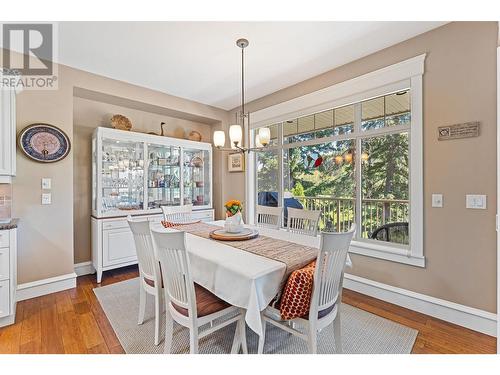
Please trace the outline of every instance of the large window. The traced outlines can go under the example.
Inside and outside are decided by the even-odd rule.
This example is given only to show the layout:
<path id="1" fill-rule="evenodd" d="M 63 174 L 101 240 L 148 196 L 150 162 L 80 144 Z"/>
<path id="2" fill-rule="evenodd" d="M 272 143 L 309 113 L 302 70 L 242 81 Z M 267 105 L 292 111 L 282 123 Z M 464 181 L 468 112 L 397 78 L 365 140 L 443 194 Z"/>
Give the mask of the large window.
<path id="1" fill-rule="evenodd" d="M 404 245 L 409 245 L 409 129 L 411 123 L 410 90 L 403 90 L 357 103 L 286 121 L 272 125 L 275 134 L 279 133 L 276 128 L 281 126 L 283 130 L 282 144 L 278 136 L 274 138 L 274 150 L 259 152 L 256 157 L 257 203 L 269 205 L 281 205 L 321 211 L 320 230 L 348 231 L 354 221 L 358 223 L 358 239 L 365 241 L 379 241 Z M 282 155 L 283 173 L 279 173 L 280 155 Z M 355 121 L 355 112 L 360 112 L 359 121 Z M 355 174 L 356 164 L 360 169 L 360 174 Z M 283 195 L 280 194 L 280 183 L 283 187 Z"/>
<path id="2" fill-rule="evenodd" d="M 410 91 L 406 89 L 397 92 L 341 107 L 285 121 L 271 126 L 275 135 L 272 150 L 256 153 L 257 203 L 267 205 L 281 205 L 321 211 L 320 230 L 347 231 L 353 222 L 358 224 L 357 240 L 379 242 L 409 246 L 410 211 L 409 206 L 409 133 L 411 126 Z M 282 127 L 282 140 L 278 135 Z M 283 173 L 279 173 L 282 161 Z M 357 166 L 361 173 L 355 173 Z"/>
<path id="3" fill-rule="evenodd" d="M 393 65 L 306 95 L 252 113 L 251 136 L 253 140 L 259 127 L 271 128 L 272 141 L 266 151 L 251 153 L 248 161 L 256 167 L 246 169 L 250 184 L 247 194 L 249 219 L 253 219 L 252 210 L 253 204 L 279 205 L 286 207 L 298 207 L 321 211 L 320 229 L 330 231 L 347 231 L 352 224 L 356 224 L 356 235 L 350 248 L 351 252 L 418 266 L 425 266 L 423 250 L 422 112 L 422 79 L 425 55 L 420 55 Z"/>

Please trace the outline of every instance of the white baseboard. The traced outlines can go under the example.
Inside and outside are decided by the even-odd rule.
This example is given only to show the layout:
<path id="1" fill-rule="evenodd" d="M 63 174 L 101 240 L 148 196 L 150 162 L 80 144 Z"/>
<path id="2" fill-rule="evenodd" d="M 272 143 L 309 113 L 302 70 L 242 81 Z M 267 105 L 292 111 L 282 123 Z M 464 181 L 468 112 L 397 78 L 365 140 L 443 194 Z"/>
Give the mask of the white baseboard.
<path id="1" fill-rule="evenodd" d="M 76 279 L 77 275 L 73 271 L 73 273 L 31 282 L 18 285 L 16 295 L 16 300 L 20 301 L 45 295 L 76 287 Z"/>
<path id="2" fill-rule="evenodd" d="M 452 323 L 492 336 L 496 337 L 497 333 L 497 314 L 474 308 L 437 298 L 388 285 L 350 274 L 345 274 L 344 287 L 400 306 Z"/>
<path id="3" fill-rule="evenodd" d="M 74 270 L 77 276 L 81 276 L 90 274 L 94 274 L 96 272 L 93 266 L 91 261 L 86 261 L 88 262 L 85 262 L 74 264 Z"/>

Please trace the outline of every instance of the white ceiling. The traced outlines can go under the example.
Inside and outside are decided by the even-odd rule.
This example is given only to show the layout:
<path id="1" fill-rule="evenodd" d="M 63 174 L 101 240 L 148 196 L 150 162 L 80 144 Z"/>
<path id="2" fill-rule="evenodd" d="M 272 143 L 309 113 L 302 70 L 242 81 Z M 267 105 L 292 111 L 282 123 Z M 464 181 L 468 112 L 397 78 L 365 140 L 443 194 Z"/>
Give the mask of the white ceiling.
<path id="1" fill-rule="evenodd" d="M 246 101 L 251 101 L 387 47 L 442 25 L 445 22 L 101 22 L 61 22 L 59 26 L 59 62 L 84 70 L 228 110 L 237 107 L 240 102 L 240 50 L 235 44 L 236 39 L 243 37 L 249 39 L 250 45 L 245 49 Z"/>

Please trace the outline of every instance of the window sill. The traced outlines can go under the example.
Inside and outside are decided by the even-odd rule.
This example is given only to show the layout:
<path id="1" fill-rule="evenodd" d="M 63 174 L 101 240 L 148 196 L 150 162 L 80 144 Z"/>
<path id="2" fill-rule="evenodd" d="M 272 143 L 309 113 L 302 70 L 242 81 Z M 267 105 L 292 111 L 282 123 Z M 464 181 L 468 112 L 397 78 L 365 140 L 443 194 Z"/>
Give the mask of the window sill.
<path id="1" fill-rule="evenodd" d="M 357 241 L 352 241 L 349 251 L 352 254 L 357 254 L 390 261 L 425 268 L 425 257 L 412 255 L 409 252 L 409 250 L 397 248 L 389 246 L 368 243 Z"/>

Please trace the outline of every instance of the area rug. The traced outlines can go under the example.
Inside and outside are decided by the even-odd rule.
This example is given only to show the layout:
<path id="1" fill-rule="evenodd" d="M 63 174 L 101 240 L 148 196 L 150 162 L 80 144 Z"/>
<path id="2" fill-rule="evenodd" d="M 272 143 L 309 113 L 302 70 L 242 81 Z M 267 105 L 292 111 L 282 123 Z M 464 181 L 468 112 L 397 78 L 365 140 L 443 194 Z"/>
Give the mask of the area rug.
<path id="1" fill-rule="evenodd" d="M 103 287 L 95 288 L 94 291 L 124 350 L 128 354 L 158 354 L 163 353 L 163 340 L 158 346 L 154 346 L 154 299 L 148 295 L 145 320 L 142 325 L 137 325 L 139 293 L 139 279 L 135 278 Z M 418 331 L 409 328 L 346 304 L 342 304 L 341 316 L 343 353 L 348 354 L 409 354 L 414 344 Z M 275 354 L 302 354 L 308 352 L 306 342 L 274 326 L 267 324 L 266 338 L 264 353 Z M 221 354 L 230 352 L 236 325 L 232 324 L 200 340 L 199 352 L 209 354 Z M 173 353 L 189 353 L 189 331 L 174 322 Z M 318 334 L 318 353 L 331 354 L 336 353 L 332 324 Z M 247 327 L 247 340 L 250 353 L 257 353 L 258 336 Z M 161 338 L 164 334 L 165 318 L 163 316 L 161 330 Z"/>

